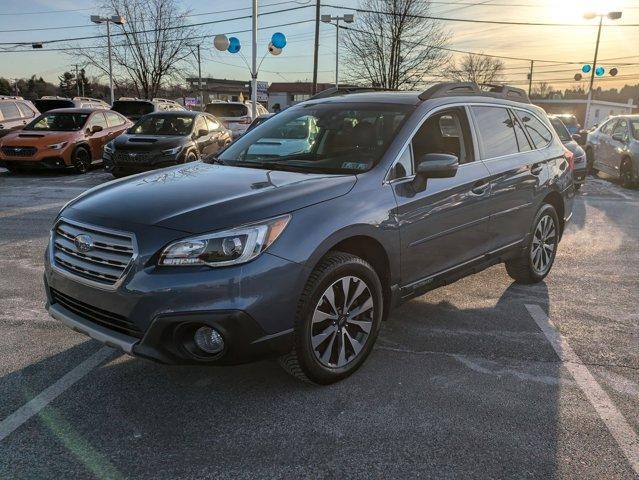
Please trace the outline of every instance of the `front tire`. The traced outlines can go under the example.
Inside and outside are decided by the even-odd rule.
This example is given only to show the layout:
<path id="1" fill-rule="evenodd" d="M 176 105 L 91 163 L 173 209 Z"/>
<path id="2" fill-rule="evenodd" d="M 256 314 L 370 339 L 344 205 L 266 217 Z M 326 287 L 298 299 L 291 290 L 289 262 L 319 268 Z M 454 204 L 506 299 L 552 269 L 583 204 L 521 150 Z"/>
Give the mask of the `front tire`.
<path id="1" fill-rule="evenodd" d="M 559 240 L 560 231 L 559 220 L 554 207 L 549 204 L 544 204 L 538 211 L 533 222 L 528 245 L 519 257 L 505 262 L 507 272 L 517 283 L 526 284 L 531 284 L 540 282 L 547 276 L 551 269 L 555 259 Z"/>
<path id="2" fill-rule="evenodd" d="M 383 310 L 382 285 L 375 271 L 370 264 L 357 256 L 340 252 L 331 252 L 325 256 L 311 274 L 299 302 L 294 327 L 294 346 L 292 351 L 280 358 L 280 363 L 285 370 L 298 379 L 319 384 L 330 384 L 346 378 L 360 367 L 372 350 L 381 325 Z"/>
<path id="3" fill-rule="evenodd" d="M 625 158 L 622 162 L 620 169 L 620 183 L 623 188 L 627 188 L 629 189 L 634 187 L 634 183 L 632 173 L 632 163 L 629 158 Z"/>
<path id="4" fill-rule="evenodd" d="M 595 160 L 593 149 L 589 147 L 586 151 L 587 165 L 587 173 L 593 176 L 597 176 L 597 175 L 599 171 L 595 168 L 594 167 L 594 158 Z"/>
<path id="5" fill-rule="evenodd" d="M 189 151 L 185 157 L 184 162 L 184 163 L 188 163 L 193 162 L 198 160 L 198 156 L 194 151 Z"/>
<path id="6" fill-rule="evenodd" d="M 72 157 L 73 166 L 76 173 L 81 174 L 87 173 L 90 167 L 91 163 L 91 153 L 87 148 L 83 146 L 79 146 L 74 150 Z"/>

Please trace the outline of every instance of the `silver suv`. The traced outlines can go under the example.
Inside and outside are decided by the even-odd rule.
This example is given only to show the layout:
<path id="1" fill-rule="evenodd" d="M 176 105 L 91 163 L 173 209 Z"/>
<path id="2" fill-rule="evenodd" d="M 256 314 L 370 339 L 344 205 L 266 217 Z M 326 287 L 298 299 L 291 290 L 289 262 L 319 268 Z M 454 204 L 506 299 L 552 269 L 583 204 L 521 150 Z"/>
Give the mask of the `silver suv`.
<path id="1" fill-rule="evenodd" d="M 0 137 L 5 135 L 10 131 L 16 129 L 21 128 L 32 120 L 40 113 L 32 103 L 18 96 L 0 96 Z"/>
<path id="2" fill-rule="evenodd" d="M 639 115 L 625 115 L 612 117 L 593 131 L 588 134 L 586 148 L 589 171 L 595 175 L 600 171 L 619 179 L 622 185 L 626 188 L 636 186 L 639 181 Z"/>

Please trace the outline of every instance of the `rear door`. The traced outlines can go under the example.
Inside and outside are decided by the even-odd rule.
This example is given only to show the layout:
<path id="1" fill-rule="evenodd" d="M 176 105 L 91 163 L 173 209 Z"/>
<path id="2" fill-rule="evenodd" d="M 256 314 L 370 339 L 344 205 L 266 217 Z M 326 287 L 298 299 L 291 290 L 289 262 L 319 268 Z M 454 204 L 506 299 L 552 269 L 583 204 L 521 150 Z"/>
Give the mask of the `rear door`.
<path id="1" fill-rule="evenodd" d="M 521 241 L 528 231 L 532 220 L 533 213 L 533 200 L 538 180 L 537 176 L 542 172 L 541 162 L 542 158 L 534 148 L 534 144 L 524 130 L 542 130 L 541 134 L 546 136 L 546 143 L 550 142 L 552 135 L 533 115 L 527 112 L 515 112 L 504 106 L 479 105 L 471 107 L 478 138 L 480 154 L 490 172 L 491 189 L 489 230 L 490 234 L 490 250 L 495 251 L 512 246 Z"/>
<path id="2" fill-rule="evenodd" d="M 22 127 L 28 122 L 23 118 L 18 107 L 14 101 L 0 101 L 0 130 L 6 131 Z"/>
<path id="3" fill-rule="evenodd" d="M 480 257 L 487 251 L 488 239 L 489 171 L 478 157 L 465 107 L 451 107 L 428 114 L 405 147 L 393 169 L 391 182 L 398 206 L 397 217 L 400 226 L 402 279 L 407 288 L 417 288 L 428 283 L 433 276 Z M 432 178 L 426 180 L 425 185 L 415 181 L 414 173 L 416 164 L 427 153 L 446 153 L 456 155 L 460 162 L 456 175 L 451 178 Z"/>

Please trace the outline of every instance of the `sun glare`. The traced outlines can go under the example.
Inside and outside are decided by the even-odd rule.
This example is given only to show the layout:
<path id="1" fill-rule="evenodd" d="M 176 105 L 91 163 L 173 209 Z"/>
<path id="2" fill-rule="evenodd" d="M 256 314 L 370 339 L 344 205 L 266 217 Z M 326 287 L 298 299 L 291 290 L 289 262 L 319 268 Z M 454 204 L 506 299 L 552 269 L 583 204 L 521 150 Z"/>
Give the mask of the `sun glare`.
<path id="1" fill-rule="evenodd" d="M 553 21 L 576 22 L 583 20 L 583 15 L 588 12 L 605 13 L 612 11 L 623 10 L 623 7 L 626 2 L 622 0 L 558 0 L 548 7 L 552 10 Z"/>

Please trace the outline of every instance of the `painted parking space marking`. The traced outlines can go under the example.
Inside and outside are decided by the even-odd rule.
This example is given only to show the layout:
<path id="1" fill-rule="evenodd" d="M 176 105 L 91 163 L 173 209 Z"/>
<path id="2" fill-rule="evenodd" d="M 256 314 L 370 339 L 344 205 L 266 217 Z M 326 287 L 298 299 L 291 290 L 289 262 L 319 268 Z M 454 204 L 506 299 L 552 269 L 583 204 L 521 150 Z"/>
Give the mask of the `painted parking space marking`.
<path id="1" fill-rule="evenodd" d="M 593 406 L 598 414 L 605 424 L 630 464 L 635 473 L 639 476 L 639 438 L 620 412 L 566 340 L 559 332 L 539 305 L 525 304 L 526 308 L 531 316 L 542 331 L 565 367 L 571 374 L 579 387 Z"/>
<path id="2" fill-rule="evenodd" d="M 94 369 L 108 359 L 114 356 L 115 350 L 108 347 L 103 347 L 86 359 L 54 383 L 39 394 L 3 420 L 0 424 L 0 442 L 8 436 L 38 413 L 59 396 Z"/>

